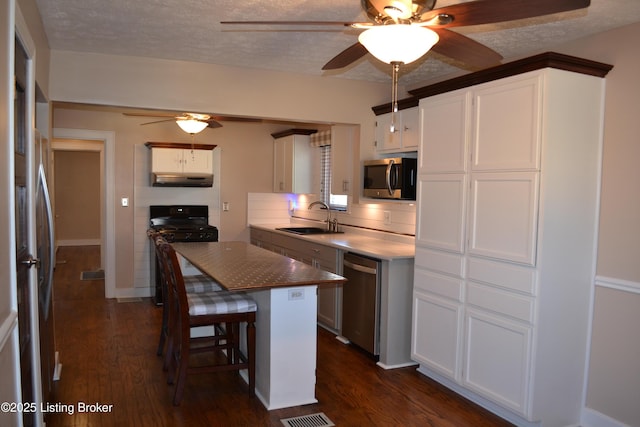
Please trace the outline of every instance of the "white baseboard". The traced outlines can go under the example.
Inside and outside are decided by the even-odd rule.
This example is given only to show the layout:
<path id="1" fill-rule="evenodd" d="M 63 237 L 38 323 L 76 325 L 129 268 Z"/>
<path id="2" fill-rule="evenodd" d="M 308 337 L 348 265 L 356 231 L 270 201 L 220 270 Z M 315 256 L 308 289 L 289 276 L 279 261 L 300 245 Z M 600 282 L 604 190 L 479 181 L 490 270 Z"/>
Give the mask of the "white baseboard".
<path id="1" fill-rule="evenodd" d="M 101 239 L 71 239 L 69 240 L 57 240 L 56 243 L 57 246 L 97 246 L 101 245 Z"/>
<path id="2" fill-rule="evenodd" d="M 115 288 L 115 294 L 114 298 L 147 298 L 152 296 L 152 291 L 150 287 L 139 287 L 134 288 Z"/>
<path id="3" fill-rule="evenodd" d="M 606 415 L 592 409 L 588 408 L 583 408 L 581 415 L 581 427 L 629 427 L 628 425 L 614 419 Z"/>

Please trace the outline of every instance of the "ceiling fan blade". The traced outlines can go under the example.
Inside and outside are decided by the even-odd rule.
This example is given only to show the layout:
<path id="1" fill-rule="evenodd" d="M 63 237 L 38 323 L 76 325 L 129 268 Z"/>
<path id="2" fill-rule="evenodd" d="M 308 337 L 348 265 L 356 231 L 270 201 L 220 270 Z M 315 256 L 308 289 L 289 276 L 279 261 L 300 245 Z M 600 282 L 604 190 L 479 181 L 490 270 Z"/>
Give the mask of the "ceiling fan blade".
<path id="1" fill-rule="evenodd" d="M 331 25 L 346 26 L 350 26 L 358 23 L 354 22 L 348 22 L 326 21 L 221 21 L 220 24 L 233 25 L 289 25 L 293 26 L 297 25 L 304 26 L 302 25 L 318 26 Z"/>
<path id="2" fill-rule="evenodd" d="M 138 117 L 151 117 L 155 118 L 156 117 L 161 118 L 159 117 L 175 118 L 177 114 L 163 113 L 156 114 L 144 113 L 125 112 L 121 113 L 125 116 Z"/>
<path id="3" fill-rule="evenodd" d="M 362 57 L 369 52 L 367 50 L 363 45 L 358 42 L 352 45 L 337 55 L 322 67 L 322 70 L 330 70 L 342 68 L 354 62 Z"/>
<path id="4" fill-rule="evenodd" d="M 499 53 L 478 42 L 459 33 L 442 28 L 431 28 L 439 35 L 439 41 L 432 48 L 433 51 L 456 60 L 463 62 L 468 65 L 475 67 L 482 68 L 498 65 L 503 58 Z"/>
<path id="5" fill-rule="evenodd" d="M 422 15 L 421 21 L 428 21 L 442 14 L 451 15 L 454 19 L 450 22 L 439 25 L 433 24 L 440 28 L 486 24 L 523 19 L 585 8 L 590 5 L 590 0 L 538 0 L 534 1 L 528 0 L 476 0 L 435 9 Z"/>
<path id="6" fill-rule="evenodd" d="M 223 125 L 217 121 L 212 119 L 206 120 L 207 123 L 209 128 L 219 128 L 223 127 Z"/>
<path id="7" fill-rule="evenodd" d="M 173 121 L 177 120 L 174 118 L 176 117 L 172 117 L 172 118 L 155 121 L 145 123 L 141 123 L 141 125 L 146 125 L 159 123 Z"/>
<path id="8" fill-rule="evenodd" d="M 214 120 L 215 121 L 220 121 L 241 122 L 259 122 L 263 121 L 261 119 L 244 117 L 234 116 L 211 116 L 211 117 L 208 121 Z"/>

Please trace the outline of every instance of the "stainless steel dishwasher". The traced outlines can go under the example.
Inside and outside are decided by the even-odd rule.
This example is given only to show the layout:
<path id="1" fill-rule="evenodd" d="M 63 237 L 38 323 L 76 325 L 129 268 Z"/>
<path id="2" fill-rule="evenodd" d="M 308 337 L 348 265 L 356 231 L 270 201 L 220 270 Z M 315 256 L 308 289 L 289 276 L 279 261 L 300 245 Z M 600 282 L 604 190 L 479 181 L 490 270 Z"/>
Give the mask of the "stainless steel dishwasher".
<path id="1" fill-rule="evenodd" d="M 343 269 L 343 276 L 349 280 L 343 286 L 342 327 L 342 335 L 350 341 L 375 356 L 379 355 L 380 303 L 380 260 L 374 259 L 347 252 L 344 256 Z"/>

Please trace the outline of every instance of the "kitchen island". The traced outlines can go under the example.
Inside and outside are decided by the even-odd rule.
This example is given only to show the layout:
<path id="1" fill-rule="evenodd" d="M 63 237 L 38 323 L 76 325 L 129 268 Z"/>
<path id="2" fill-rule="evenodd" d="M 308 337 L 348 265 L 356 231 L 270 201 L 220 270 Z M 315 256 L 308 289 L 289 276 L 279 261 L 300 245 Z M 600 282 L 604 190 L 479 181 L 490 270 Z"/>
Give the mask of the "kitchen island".
<path id="1" fill-rule="evenodd" d="M 318 285 L 343 283 L 346 279 L 341 276 L 315 268 L 287 257 L 257 247 L 245 242 L 192 242 L 188 243 L 171 243 L 176 252 L 229 291 L 246 291 L 256 301 L 258 308 L 256 315 L 256 394 L 266 408 L 270 410 L 315 403 L 317 328 L 316 321 Z"/>

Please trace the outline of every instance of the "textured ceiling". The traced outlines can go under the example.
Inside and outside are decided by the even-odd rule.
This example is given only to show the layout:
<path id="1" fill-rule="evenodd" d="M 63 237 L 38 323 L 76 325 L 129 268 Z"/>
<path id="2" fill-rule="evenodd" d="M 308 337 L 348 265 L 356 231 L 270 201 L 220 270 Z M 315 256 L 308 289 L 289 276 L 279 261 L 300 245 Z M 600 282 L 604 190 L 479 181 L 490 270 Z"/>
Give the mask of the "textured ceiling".
<path id="1" fill-rule="evenodd" d="M 301 20 L 368 21 L 358 0 L 135 0 L 37 0 L 51 49 L 181 60 L 243 67 L 267 69 L 379 82 L 390 82 L 390 67 L 367 55 L 347 68 L 328 72 L 321 71 L 322 66 L 342 50 L 356 42 L 359 31 L 343 27 L 223 26 L 218 22 L 232 20 Z M 589 9 L 508 23 L 454 29 L 500 52 L 506 59 L 522 57 L 534 52 L 552 50 L 556 44 L 640 21 L 640 0 L 592 0 Z M 461 71 L 453 62 L 434 53 L 430 53 L 402 71 L 400 82 L 408 86 Z M 458 0 L 438 0 L 436 8 L 462 2 Z"/>

